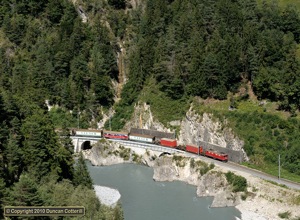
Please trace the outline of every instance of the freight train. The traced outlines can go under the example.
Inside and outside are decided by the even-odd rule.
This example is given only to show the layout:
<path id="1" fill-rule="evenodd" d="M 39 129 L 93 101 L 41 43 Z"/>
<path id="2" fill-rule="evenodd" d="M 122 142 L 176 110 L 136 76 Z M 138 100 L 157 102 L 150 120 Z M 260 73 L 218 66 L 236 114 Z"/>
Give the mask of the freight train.
<path id="1" fill-rule="evenodd" d="M 161 140 L 156 140 L 155 136 L 140 134 L 134 133 L 122 132 L 102 130 L 98 130 L 76 129 L 71 129 L 71 135 L 78 136 L 85 136 L 99 138 L 114 139 L 123 140 L 127 140 L 146 143 L 157 144 L 161 146 L 166 147 L 174 148 L 185 151 L 191 153 L 200 155 L 208 157 L 225 162 L 229 161 L 228 160 L 228 155 L 222 152 L 218 152 L 211 149 L 206 149 L 202 146 L 198 146 L 190 144 L 184 146 L 178 145 L 176 139 L 164 138 L 159 139 Z"/>

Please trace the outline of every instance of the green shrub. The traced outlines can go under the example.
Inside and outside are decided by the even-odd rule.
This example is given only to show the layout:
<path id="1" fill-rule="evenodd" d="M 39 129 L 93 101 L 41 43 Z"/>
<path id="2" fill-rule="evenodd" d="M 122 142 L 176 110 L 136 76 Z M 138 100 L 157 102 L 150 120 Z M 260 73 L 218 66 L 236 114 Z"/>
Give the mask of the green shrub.
<path id="1" fill-rule="evenodd" d="M 245 201 L 248 195 L 246 194 L 248 193 L 244 193 L 241 195 L 241 199 L 244 201 Z"/>
<path id="2" fill-rule="evenodd" d="M 194 158 L 191 158 L 190 163 L 190 167 L 193 169 L 195 166 L 195 162 Z"/>
<path id="3" fill-rule="evenodd" d="M 195 163 L 195 167 L 198 167 L 196 168 L 207 165 L 207 163 L 203 161 L 199 160 L 198 159 Z"/>
<path id="4" fill-rule="evenodd" d="M 291 212 L 290 211 L 286 211 L 286 212 L 279 213 L 278 216 L 283 219 L 289 219 L 291 215 Z"/>
<path id="5" fill-rule="evenodd" d="M 132 154 L 133 158 L 132 160 L 137 163 L 141 163 L 142 159 L 142 157 L 134 153 Z"/>
<path id="6" fill-rule="evenodd" d="M 160 90 L 158 83 L 154 78 L 150 78 L 146 83 L 140 96 L 140 101 L 143 102 L 150 104 L 153 115 L 156 118 L 163 124 L 167 127 L 171 127 L 170 126 L 169 122 L 172 121 L 177 120 L 181 120 L 185 115 L 189 107 L 189 101 L 183 98 L 175 100 L 169 97 L 164 93 Z"/>
<path id="7" fill-rule="evenodd" d="M 112 152 L 115 156 L 119 156 L 120 152 L 117 150 L 116 150 Z"/>
<path id="8" fill-rule="evenodd" d="M 181 156 L 175 155 L 174 155 L 172 160 L 175 161 L 176 165 L 176 166 L 180 167 L 184 167 L 186 165 L 185 162 L 185 158 Z"/>
<path id="9" fill-rule="evenodd" d="M 120 151 L 120 154 L 119 152 L 120 157 L 124 159 L 125 160 L 129 160 L 130 159 L 130 155 L 131 149 L 127 148 L 123 147 L 125 146 L 121 146 L 119 147 Z"/>
<path id="10" fill-rule="evenodd" d="M 233 192 L 246 192 L 247 188 L 247 181 L 244 177 L 236 175 L 232 172 L 230 171 L 225 174 L 225 175 L 228 182 L 230 184 L 233 186 Z"/>
<path id="11" fill-rule="evenodd" d="M 66 127 L 77 127 L 78 125 L 78 119 L 76 115 L 70 113 L 70 112 L 63 108 L 57 107 L 53 107 L 49 112 L 50 117 L 55 127 L 59 128 Z M 81 119 L 79 122 L 80 127 L 85 127 L 86 126 L 86 122 L 84 122 L 84 126 L 83 126 L 83 122 Z"/>
<path id="12" fill-rule="evenodd" d="M 206 164 L 200 168 L 200 173 L 202 176 L 208 172 L 210 170 L 208 165 Z"/>
<path id="13" fill-rule="evenodd" d="M 298 196 L 294 196 L 292 200 L 293 204 L 298 205 L 299 207 L 300 203 L 300 195 L 296 195 Z"/>
<path id="14" fill-rule="evenodd" d="M 105 130 L 106 129 L 110 129 L 110 125 L 111 125 L 111 129 L 117 131 L 122 129 L 127 121 L 129 120 L 134 110 L 133 104 L 128 106 L 127 105 L 123 103 L 124 104 L 120 103 L 122 104 L 118 104 L 115 109 L 115 113 L 111 120 L 107 120 L 104 125 Z"/>
<path id="15" fill-rule="evenodd" d="M 252 187 L 252 191 L 255 192 L 259 191 L 258 190 L 258 188 L 254 187 Z"/>
<path id="16" fill-rule="evenodd" d="M 212 162 L 209 166 L 207 163 L 201 161 L 197 161 L 196 163 L 197 167 L 197 171 L 200 171 L 200 174 L 201 176 L 206 174 L 208 171 L 212 170 L 215 166 Z"/>
<path id="17" fill-rule="evenodd" d="M 106 139 L 104 138 L 100 139 L 99 142 L 103 144 L 104 143 L 106 143 Z"/>
<path id="18" fill-rule="evenodd" d="M 151 158 L 152 162 L 153 161 L 157 159 L 157 156 L 156 155 L 152 155 Z"/>

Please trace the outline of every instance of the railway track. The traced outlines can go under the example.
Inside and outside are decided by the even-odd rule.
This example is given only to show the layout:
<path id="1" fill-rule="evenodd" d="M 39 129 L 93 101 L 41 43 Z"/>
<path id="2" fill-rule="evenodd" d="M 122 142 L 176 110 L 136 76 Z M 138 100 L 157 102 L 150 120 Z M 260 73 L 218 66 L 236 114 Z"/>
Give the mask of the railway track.
<path id="1" fill-rule="evenodd" d="M 213 163 L 219 166 L 228 168 L 229 169 L 233 171 L 239 171 L 244 172 L 253 176 L 269 181 L 271 181 L 280 185 L 281 184 L 293 189 L 300 190 L 300 184 L 292 181 L 276 177 L 254 169 L 235 163 L 231 162 L 224 163 L 224 162 L 219 161 L 206 157 L 197 155 L 187 152 L 172 148 L 163 147 L 158 145 L 145 143 L 140 143 L 132 141 L 116 140 L 111 139 L 111 141 L 117 142 L 121 143 L 126 146 L 136 147 L 146 149 L 162 152 L 167 152 L 171 154 L 174 153 L 181 153 L 194 158 L 200 158 L 205 161 L 208 162 Z"/>

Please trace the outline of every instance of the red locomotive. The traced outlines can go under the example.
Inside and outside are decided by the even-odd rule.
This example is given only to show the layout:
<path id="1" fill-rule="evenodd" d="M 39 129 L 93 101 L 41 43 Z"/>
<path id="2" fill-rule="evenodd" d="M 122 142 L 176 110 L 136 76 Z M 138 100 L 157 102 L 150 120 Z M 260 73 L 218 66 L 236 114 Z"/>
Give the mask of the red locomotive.
<path id="1" fill-rule="evenodd" d="M 127 132 L 123 132 L 109 131 L 103 130 L 103 137 L 110 139 L 115 139 L 128 140 L 129 138 L 129 136 Z"/>
<path id="2" fill-rule="evenodd" d="M 228 155 L 222 152 L 220 152 L 220 153 L 210 149 L 211 150 L 206 150 L 205 152 L 205 156 L 210 157 L 214 159 L 215 159 L 226 162 L 228 161 Z"/>

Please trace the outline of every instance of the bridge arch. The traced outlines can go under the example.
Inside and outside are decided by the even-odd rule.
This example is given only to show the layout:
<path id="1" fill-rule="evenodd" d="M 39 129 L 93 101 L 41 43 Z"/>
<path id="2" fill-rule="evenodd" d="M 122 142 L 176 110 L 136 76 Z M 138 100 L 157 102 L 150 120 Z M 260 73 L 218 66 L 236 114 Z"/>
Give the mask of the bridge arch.
<path id="1" fill-rule="evenodd" d="M 172 154 L 168 152 L 164 152 L 160 154 L 159 157 L 166 155 L 170 155 Z"/>

